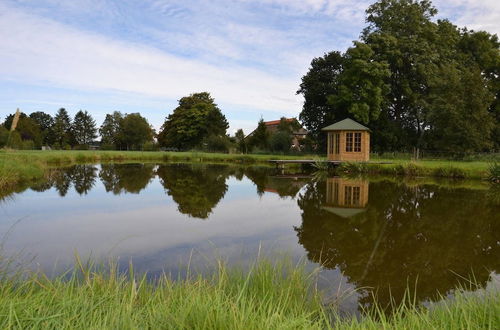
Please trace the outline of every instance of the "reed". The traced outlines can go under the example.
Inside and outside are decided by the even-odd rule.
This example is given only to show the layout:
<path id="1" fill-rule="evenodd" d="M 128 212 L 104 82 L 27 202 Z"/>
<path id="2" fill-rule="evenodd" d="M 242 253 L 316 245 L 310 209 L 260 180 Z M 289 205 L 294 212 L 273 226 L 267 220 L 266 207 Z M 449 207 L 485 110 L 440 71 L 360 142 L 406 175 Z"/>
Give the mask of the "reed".
<path id="1" fill-rule="evenodd" d="M 491 163 L 488 169 L 488 179 L 491 183 L 498 184 L 500 183 L 500 163 L 496 162 L 492 163 Z"/>

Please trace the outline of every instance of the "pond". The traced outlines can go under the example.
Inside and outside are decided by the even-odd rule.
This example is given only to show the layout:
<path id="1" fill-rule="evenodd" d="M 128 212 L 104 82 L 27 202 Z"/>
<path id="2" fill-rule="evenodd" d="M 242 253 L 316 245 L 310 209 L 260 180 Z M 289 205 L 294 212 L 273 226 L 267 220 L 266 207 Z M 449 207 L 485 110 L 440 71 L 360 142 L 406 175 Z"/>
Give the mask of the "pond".
<path id="1" fill-rule="evenodd" d="M 356 312 L 358 305 L 370 306 L 375 298 L 382 304 L 389 304 L 391 295 L 396 301 L 401 300 L 407 287 L 417 283 L 416 298 L 423 303 L 437 299 L 437 293 L 447 295 L 472 275 L 482 288 L 498 282 L 500 267 L 500 194 L 480 183 L 467 184 L 420 182 L 405 183 L 400 179 L 372 179 L 310 176 L 305 174 L 287 175 L 276 174 L 272 168 L 198 164 L 104 164 L 100 165 L 81 165 L 50 170 L 45 179 L 29 186 L 20 186 L 12 193 L 4 192 L 0 199 L 0 234 L 4 254 L 22 256 L 23 260 L 34 260 L 29 264 L 50 274 L 57 274 L 73 265 L 75 253 L 98 260 L 118 259 L 120 266 L 126 268 L 131 259 L 136 270 L 152 276 L 165 272 L 182 277 L 188 266 L 201 272 L 209 271 L 214 259 L 222 258 L 230 264 L 245 266 L 262 254 L 272 259 L 286 256 L 295 261 L 304 260 L 309 268 L 324 266 L 320 284 L 335 300 L 340 294 L 342 311 Z"/>

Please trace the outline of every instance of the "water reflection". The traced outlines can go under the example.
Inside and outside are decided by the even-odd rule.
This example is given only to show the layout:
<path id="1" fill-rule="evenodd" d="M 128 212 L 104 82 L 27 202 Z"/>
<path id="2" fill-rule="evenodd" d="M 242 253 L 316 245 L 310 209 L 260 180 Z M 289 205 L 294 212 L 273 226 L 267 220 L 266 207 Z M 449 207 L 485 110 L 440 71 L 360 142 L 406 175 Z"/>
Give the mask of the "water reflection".
<path id="1" fill-rule="evenodd" d="M 341 217 L 347 218 L 358 214 L 364 211 L 368 201 L 369 185 L 367 180 L 362 180 L 346 179 L 338 177 L 326 179 L 326 202 L 323 208 L 325 210 L 335 214 Z"/>
<path id="2" fill-rule="evenodd" d="M 177 203 L 179 212 L 196 218 L 207 219 L 213 209 L 224 196 L 228 188 L 226 180 L 229 175 L 228 167 L 214 165 L 210 166 L 211 170 L 207 170 L 205 166 L 195 166 L 187 164 L 178 164 L 174 165 L 160 165 L 157 171 L 158 176 L 168 195 L 172 196 L 173 200 Z"/>
<path id="3" fill-rule="evenodd" d="M 155 174 L 155 165 L 151 164 L 129 164 L 125 165 L 115 164 L 102 164 L 101 169 L 99 173 L 99 177 L 104 185 L 106 192 L 111 192 L 116 195 L 118 195 L 125 192 L 138 194 L 142 190 L 146 188 Z"/>
<path id="4" fill-rule="evenodd" d="M 500 244 L 499 240 L 500 226 L 499 209 L 491 203 L 485 190 L 451 189 L 433 185 L 409 186 L 385 181 L 369 183 L 365 180 L 351 180 L 339 178 L 333 178 L 322 182 L 311 183 L 299 196 L 298 203 L 302 211 L 302 224 L 295 228 L 299 241 L 307 251 L 308 258 L 329 268 L 339 268 L 357 288 L 375 288 L 377 300 L 384 304 L 390 304 L 390 294 L 397 301 L 401 301 L 405 289 L 418 281 L 417 300 L 424 301 L 435 299 L 437 292 L 445 294 L 455 288 L 460 276 L 467 278 L 473 273 L 478 283 L 485 284 L 491 272 L 500 270 Z M 365 290 L 360 302 L 365 306 L 374 302 L 369 290 Z"/>
<path id="5" fill-rule="evenodd" d="M 461 276 L 468 278 L 472 273 L 479 284 L 485 284 L 491 272 L 500 272 L 500 207 L 498 190 L 473 187 L 465 188 L 432 184 L 406 184 L 384 180 L 378 181 L 337 177 L 316 181 L 306 176 L 273 175 L 272 169 L 264 167 L 242 167 L 196 164 L 104 164 L 100 165 L 81 165 L 51 170 L 42 180 L 2 192 L 0 200 L 7 198 L 2 208 L 13 222 L 27 216 L 31 218 L 19 224 L 9 246 L 13 252 L 29 247 L 35 255 L 44 257 L 47 269 L 52 267 L 53 258 L 60 258 L 70 263 L 75 249 L 101 256 L 113 251 L 124 260 L 131 256 L 143 271 L 162 271 L 161 267 L 178 267 L 182 260 L 188 259 L 193 248 L 206 252 L 214 246 L 236 261 L 243 259 L 237 249 L 259 251 L 261 241 L 279 245 L 281 250 L 323 265 L 341 282 L 359 290 L 361 305 L 373 304 L 371 289 L 375 289 L 377 299 L 384 304 L 389 304 L 389 293 L 397 301 L 401 299 L 406 288 L 418 279 L 417 300 L 424 301 L 435 299 L 437 292 L 446 294 L 455 288 Z M 0 216 L 0 236 L 10 230 L 10 223 Z M 184 221 L 189 217 L 211 221 Z M 255 257 L 247 252 L 246 258 Z"/>

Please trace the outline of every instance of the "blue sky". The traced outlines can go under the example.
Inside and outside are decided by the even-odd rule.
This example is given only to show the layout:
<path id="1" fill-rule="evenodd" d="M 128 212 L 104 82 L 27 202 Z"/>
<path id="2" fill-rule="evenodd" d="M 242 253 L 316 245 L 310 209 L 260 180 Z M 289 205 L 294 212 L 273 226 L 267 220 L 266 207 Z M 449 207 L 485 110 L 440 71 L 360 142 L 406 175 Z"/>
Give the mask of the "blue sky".
<path id="1" fill-rule="evenodd" d="M 344 50 L 357 38 L 364 24 L 364 10 L 372 1 L 332 0 L 155 0 L 145 1 L 120 0 L 0 0 L 0 119 L 4 118 L 18 107 L 27 114 L 39 110 L 54 114 L 58 108 L 64 107 L 73 115 L 80 109 L 89 111 L 100 125 L 106 113 L 116 110 L 124 112 L 141 112 L 155 128 L 159 128 L 168 114 L 175 108 L 179 98 L 194 92 L 207 91 L 211 93 L 230 122 L 230 134 L 240 127 L 249 133 L 261 116 L 266 120 L 277 119 L 282 116 L 299 116 L 303 99 L 295 94 L 301 78 L 307 71 L 311 59 L 331 50 Z M 493 33 L 500 33 L 500 1 L 450 0 L 435 0 L 434 4 L 440 12 L 439 17 L 447 17 L 460 26 L 486 30 Z"/>

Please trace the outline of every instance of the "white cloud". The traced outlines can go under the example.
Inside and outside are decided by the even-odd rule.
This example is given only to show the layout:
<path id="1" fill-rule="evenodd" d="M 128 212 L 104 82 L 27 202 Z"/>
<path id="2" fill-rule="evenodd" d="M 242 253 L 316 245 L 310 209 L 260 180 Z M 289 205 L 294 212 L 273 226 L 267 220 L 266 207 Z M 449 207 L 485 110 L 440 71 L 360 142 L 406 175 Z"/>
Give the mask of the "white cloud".
<path id="1" fill-rule="evenodd" d="M 184 59 L 153 48 L 128 42 L 120 42 L 100 35 L 83 32 L 65 25 L 50 20 L 27 14 L 18 10 L 4 6 L 1 10 L 0 21 L 0 73 L 4 78 L 15 79 L 25 82 L 51 84 L 67 87 L 99 90 L 107 89 L 175 99 L 196 91 L 209 91 L 220 102 L 244 106 L 266 111 L 270 110 L 296 114 L 300 108 L 301 99 L 294 95 L 298 82 L 293 78 L 287 79 L 274 76 L 262 71 L 236 66 L 217 67 L 194 60 Z"/>
<path id="2" fill-rule="evenodd" d="M 452 21 L 455 24 L 461 27 L 466 25 L 469 29 L 480 30 L 485 30 L 491 33 L 500 34 L 500 1 L 496 0 L 484 0 L 480 1 L 474 0 L 435 0 L 434 4 L 440 12 L 442 17 L 455 17 Z"/>

